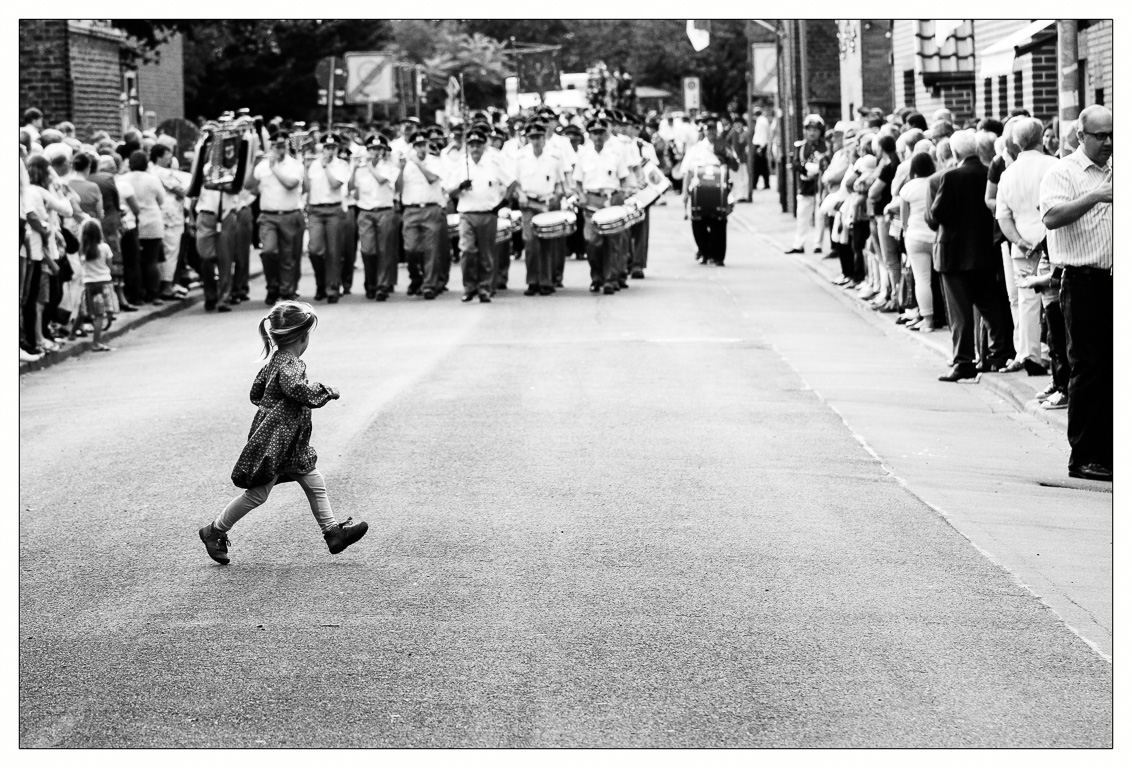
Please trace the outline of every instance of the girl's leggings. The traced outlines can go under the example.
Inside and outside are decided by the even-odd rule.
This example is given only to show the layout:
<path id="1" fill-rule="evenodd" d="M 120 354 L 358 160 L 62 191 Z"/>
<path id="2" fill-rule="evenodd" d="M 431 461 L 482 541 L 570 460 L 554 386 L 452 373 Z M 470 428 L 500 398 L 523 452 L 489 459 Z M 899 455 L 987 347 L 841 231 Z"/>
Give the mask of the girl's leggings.
<path id="1" fill-rule="evenodd" d="M 313 513 L 323 532 L 337 525 L 328 497 L 324 477 L 317 468 L 304 475 L 292 474 L 291 477 L 300 485 L 307 497 Z M 248 489 L 242 494 L 231 501 L 213 523 L 215 530 L 225 532 L 231 529 L 235 523 L 251 511 L 264 503 L 278 480 L 278 477 L 266 484 Z"/>

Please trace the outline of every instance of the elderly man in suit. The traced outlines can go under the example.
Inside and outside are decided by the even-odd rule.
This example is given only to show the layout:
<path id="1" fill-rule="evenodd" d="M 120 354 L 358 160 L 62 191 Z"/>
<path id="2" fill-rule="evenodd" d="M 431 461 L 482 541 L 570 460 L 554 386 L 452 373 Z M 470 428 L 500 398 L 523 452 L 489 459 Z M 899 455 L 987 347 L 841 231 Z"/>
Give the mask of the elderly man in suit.
<path id="1" fill-rule="evenodd" d="M 957 166 L 943 173 L 938 191 L 932 202 L 929 223 L 939 230 L 938 244 L 933 257 L 935 269 L 941 274 L 951 327 L 953 348 L 952 369 L 939 380 L 953 382 L 976 377 L 973 309 L 977 308 L 990 329 L 990 367 L 991 371 L 1003 368 L 1013 354 L 1011 321 L 1002 311 L 1005 303 L 1001 294 L 1006 289 L 996 278 L 1002 260 L 993 240 L 993 218 L 984 201 L 988 171 L 978 158 L 975 131 L 959 131 L 950 138 L 950 147 L 958 162 Z"/>

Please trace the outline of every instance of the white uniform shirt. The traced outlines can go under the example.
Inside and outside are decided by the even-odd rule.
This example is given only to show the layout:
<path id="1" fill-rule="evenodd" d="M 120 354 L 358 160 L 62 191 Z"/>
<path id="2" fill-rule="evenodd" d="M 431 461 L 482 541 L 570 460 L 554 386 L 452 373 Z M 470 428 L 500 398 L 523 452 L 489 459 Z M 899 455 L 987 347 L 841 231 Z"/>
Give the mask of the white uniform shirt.
<path id="1" fill-rule="evenodd" d="M 611 140 L 607 140 L 599 154 L 592 143 L 584 145 L 579 149 L 573 174 L 574 183 L 581 183 L 584 191 L 593 192 L 621 189 L 621 179 L 628 177 L 630 172 L 622 150 Z"/>
<path id="2" fill-rule="evenodd" d="M 390 149 L 391 153 L 390 160 L 398 165 L 402 157 L 409 157 L 414 151 L 412 145 L 407 142 L 405 138 L 399 136 L 390 142 Z"/>
<path id="3" fill-rule="evenodd" d="M 1089 266 L 1102 269 L 1112 269 L 1114 248 L 1113 231 L 1114 224 L 1112 203 L 1101 203 L 1094 206 L 1076 221 L 1058 229 L 1048 230 L 1048 245 L 1051 264 L 1067 266 Z M 1111 158 L 1104 168 L 1092 162 L 1080 146 L 1077 150 L 1056 162 L 1043 176 L 1040 187 L 1040 213 L 1043 215 L 1056 205 L 1074 200 L 1112 180 Z"/>
<path id="4" fill-rule="evenodd" d="M 367 158 L 364 163 L 355 169 L 353 179 L 357 194 L 357 202 L 359 209 L 368 210 L 388 208 L 393 205 L 394 197 L 394 185 L 400 173 L 399 168 L 388 160 L 380 162 L 375 167 Z M 385 182 L 379 182 L 374 173 L 384 178 Z"/>
<path id="5" fill-rule="evenodd" d="M 336 157 L 324 167 L 320 159 L 313 161 L 307 170 L 309 182 L 308 203 L 312 205 L 339 204 L 343 202 L 347 189 L 346 185 L 350 176 L 350 170 L 347 162 Z M 339 187 L 333 188 L 330 182 L 331 177 L 342 183 Z"/>
<path id="6" fill-rule="evenodd" d="M 252 175 L 259 181 L 260 207 L 264 211 L 287 212 L 302 208 L 302 184 L 305 174 L 303 162 L 289 155 L 285 155 L 284 159 L 276 163 L 275 169 L 272 169 L 268 159 L 264 159 L 256 167 Z M 276 175 L 276 171 L 284 178 L 297 184 L 291 189 L 287 189 Z"/>
<path id="7" fill-rule="evenodd" d="M 444 178 L 444 170 L 440 159 L 431 155 L 427 155 L 422 163 L 427 170 L 439 177 L 436 182 L 430 184 L 419 168 L 410 160 L 401 171 L 403 179 L 401 198 L 404 205 L 415 205 L 430 204 L 445 205 L 446 199 L 440 184 Z"/>
<path id="8" fill-rule="evenodd" d="M 218 205 L 225 218 L 229 212 L 240 210 L 244 206 L 241 202 L 241 195 L 234 195 L 227 193 L 223 193 L 219 190 L 202 187 L 196 207 L 198 213 L 205 212 L 218 213 Z"/>
<path id="9" fill-rule="evenodd" d="M 706 138 L 689 147 L 683 159 L 679 175 L 683 176 L 690 172 L 694 172 L 696 168 L 709 165 L 721 165 L 720 159 L 716 156 L 711 142 Z"/>
<path id="10" fill-rule="evenodd" d="M 473 186 L 458 196 L 457 212 L 486 212 L 495 208 L 502 200 L 508 188 L 515 180 L 514 174 L 500 152 L 491 153 L 487 147 L 478 164 L 469 158 L 468 166 L 457 165 L 447 178 L 444 185 L 445 189 L 454 190 L 464 181 L 470 179 Z"/>
<path id="11" fill-rule="evenodd" d="M 561 158 L 544 148 L 542 154 L 536 157 L 533 148 L 527 145 L 519 155 L 516 162 L 516 176 L 519 188 L 525 195 L 540 198 L 544 200 L 554 193 L 555 185 L 562 180 L 563 168 Z"/>
<path id="12" fill-rule="evenodd" d="M 126 201 L 128 197 L 132 197 L 136 194 L 133 186 L 127 178 L 123 175 L 115 175 L 113 179 L 118 192 L 120 202 L 121 224 L 122 230 L 127 231 L 135 229 L 137 225 L 136 217 Z"/>

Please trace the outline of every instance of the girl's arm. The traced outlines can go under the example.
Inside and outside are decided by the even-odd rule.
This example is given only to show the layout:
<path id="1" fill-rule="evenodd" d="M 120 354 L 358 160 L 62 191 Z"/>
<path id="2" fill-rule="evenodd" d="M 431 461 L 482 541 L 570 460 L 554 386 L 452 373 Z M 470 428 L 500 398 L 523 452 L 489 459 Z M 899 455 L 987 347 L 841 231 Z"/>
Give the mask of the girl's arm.
<path id="1" fill-rule="evenodd" d="M 335 391 L 321 383 L 308 381 L 305 372 L 305 364 L 298 360 L 283 361 L 279 369 L 278 380 L 283 393 L 290 399 L 309 407 L 316 408 L 321 407 L 336 396 Z"/>
<path id="2" fill-rule="evenodd" d="M 253 404 L 258 407 L 261 402 L 265 392 L 267 378 L 266 373 L 269 366 L 265 365 L 258 374 L 252 386 L 250 394 L 250 399 Z"/>

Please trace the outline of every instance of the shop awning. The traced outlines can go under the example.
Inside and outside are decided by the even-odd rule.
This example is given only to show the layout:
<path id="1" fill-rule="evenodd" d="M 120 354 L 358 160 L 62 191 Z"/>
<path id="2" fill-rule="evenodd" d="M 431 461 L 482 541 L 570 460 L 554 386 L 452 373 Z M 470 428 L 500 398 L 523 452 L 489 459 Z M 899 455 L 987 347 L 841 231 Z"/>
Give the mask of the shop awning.
<path id="1" fill-rule="evenodd" d="M 1010 75 L 1013 71 L 1017 48 L 1030 42 L 1034 36 L 1043 31 L 1055 23 L 1055 20 L 1037 20 L 989 46 L 978 54 L 978 77 L 982 79 Z"/>

